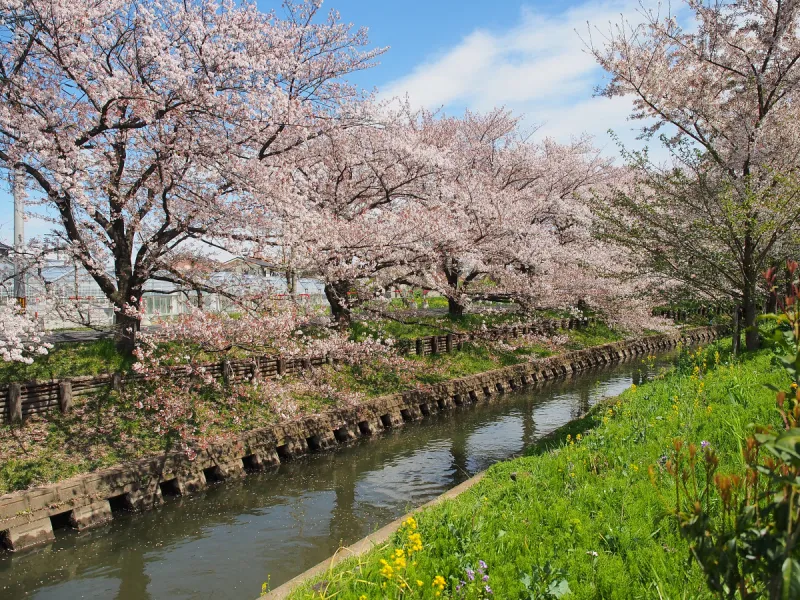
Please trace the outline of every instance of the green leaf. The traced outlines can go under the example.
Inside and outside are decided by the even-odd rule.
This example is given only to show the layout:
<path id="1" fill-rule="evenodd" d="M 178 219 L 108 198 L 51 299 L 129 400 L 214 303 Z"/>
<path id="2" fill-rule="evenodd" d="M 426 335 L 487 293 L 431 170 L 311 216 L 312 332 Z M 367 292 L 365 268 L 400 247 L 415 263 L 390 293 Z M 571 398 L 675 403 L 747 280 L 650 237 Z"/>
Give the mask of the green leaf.
<path id="1" fill-rule="evenodd" d="M 548 591 L 553 597 L 557 598 L 561 598 L 571 592 L 567 579 L 562 579 L 558 581 L 553 581 L 550 585 Z"/>
<path id="2" fill-rule="evenodd" d="M 782 566 L 782 574 L 783 578 L 782 587 L 782 600 L 790 600 L 800 598 L 800 563 L 793 558 L 789 557 L 784 562 Z"/>

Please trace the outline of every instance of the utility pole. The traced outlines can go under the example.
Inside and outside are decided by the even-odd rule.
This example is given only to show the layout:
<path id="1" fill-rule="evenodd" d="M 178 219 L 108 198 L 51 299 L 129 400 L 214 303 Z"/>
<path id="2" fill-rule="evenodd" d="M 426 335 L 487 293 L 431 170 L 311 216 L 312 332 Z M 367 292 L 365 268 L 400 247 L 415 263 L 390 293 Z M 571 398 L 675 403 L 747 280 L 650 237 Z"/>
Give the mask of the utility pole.
<path id="1" fill-rule="evenodd" d="M 14 265 L 14 294 L 20 307 L 24 310 L 26 306 L 26 295 L 25 274 L 21 264 L 21 258 L 24 245 L 24 211 L 25 197 L 24 174 L 20 169 L 15 169 L 13 173 L 14 223 L 14 250 L 15 254 Z"/>

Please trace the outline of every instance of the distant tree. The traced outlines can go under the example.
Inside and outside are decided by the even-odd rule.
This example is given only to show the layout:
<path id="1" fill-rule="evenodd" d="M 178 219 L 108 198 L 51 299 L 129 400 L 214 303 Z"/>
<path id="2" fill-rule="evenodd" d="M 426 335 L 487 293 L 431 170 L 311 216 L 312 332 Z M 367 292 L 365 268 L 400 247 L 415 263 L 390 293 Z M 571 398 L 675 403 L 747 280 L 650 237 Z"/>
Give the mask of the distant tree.
<path id="1" fill-rule="evenodd" d="M 634 96 L 633 118 L 652 121 L 642 129 L 646 139 L 667 128 L 659 140 L 674 156 L 673 167 L 654 165 L 645 152 L 629 155 L 632 178 L 618 194 L 607 197 L 602 232 L 607 238 L 630 249 L 641 274 L 685 286 L 706 297 L 726 297 L 741 305 L 745 317 L 747 349 L 759 347 L 756 319 L 760 298 L 758 277 L 769 265 L 781 262 L 783 252 L 796 247 L 800 214 L 796 177 L 800 159 L 800 96 L 800 2 L 775 0 L 749 0 L 741 2 L 685 0 L 697 29 L 684 31 L 674 16 L 644 10 L 645 22 L 635 27 L 624 21 L 611 29 L 601 43 L 588 42 L 596 59 L 613 77 L 602 91 L 607 96 Z"/>
<path id="2" fill-rule="evenodd" d="M 258 11 L 254 4 L 195 0 L 87 0 L 13 0 L 0 6 L 0 167 L 24 170 L 55 215 L 56 231 L 117 310 L 120 348 L 131 350 L 140 321 L 143 285 L 162 265 L 162 260 L 194 239 L 224 247 L 259 236 L 248 208 L 252 190 L 279 186 L 295 152 L 309 140 L 339 126 L 361 94 L 341 78 L 368 65 L 379 51 L 362 51 L 367 33 L 339 23 L 336 12 L 319 24 L 320 0 L 286 4 L 287 19 Z"/>

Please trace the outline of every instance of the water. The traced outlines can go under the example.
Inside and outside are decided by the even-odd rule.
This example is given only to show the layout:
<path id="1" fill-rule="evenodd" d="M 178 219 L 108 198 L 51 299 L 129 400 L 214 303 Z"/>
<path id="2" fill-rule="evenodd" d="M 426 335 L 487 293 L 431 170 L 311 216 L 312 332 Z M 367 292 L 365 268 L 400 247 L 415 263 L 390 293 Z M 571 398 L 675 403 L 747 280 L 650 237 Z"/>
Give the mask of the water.
<path id="1" fill-rule="evenodd" d="M 632 362 L 505 395 L 499 402 L 468 407 L 433 416 L 374 438 L 367 438 L 334 452 L 311 455 L 280 466 L 275 472 L 251 475 L 240 481 L 221 484 L 191 498 L 169 499 L 163 507 L 140 515 L 120 515 L 108 526 L 81 534 L 59 529 L 54 544 L 21 554 L 0 554 L 0 598 L 145 600 L 150 599 L 254 599 L 269 574 L 273 588 L 330 556 L 342 544 L 352 543 L 413 508 L 428 501 L 498 461 L 520 453 L 525 446 L 588 410 L 597 400 L 616 395 L 667 364 L 670 357 L 664 355 L 654 365 Z"/>

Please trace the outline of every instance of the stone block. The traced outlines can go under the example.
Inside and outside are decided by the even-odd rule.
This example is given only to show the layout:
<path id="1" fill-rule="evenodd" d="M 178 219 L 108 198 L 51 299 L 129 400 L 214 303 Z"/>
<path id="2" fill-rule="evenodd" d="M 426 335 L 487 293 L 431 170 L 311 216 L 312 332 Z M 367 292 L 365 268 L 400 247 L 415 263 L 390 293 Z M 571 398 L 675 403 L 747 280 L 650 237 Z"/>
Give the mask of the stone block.
<path id="1" fill-rule="evenodd" d="M 280 463 L 280 459 L 274 448 L 259 450 L 250 455 L 244 457 L 243 462 L 246 469 L 255 470 L 262 470 L 278 466 Z"/>
<path id="2" fill-rule="evenodd" d="M 22 524 L 11 528 L 2 534 L 3 544 L 8 550 L 15 551 L 19 551 L 36 545 L 50 542 L 55 539 L 52 524 L 49 518 L 44 518 Z"/>
<path id="3" fill-rule="evenodd" d="M 359 422 L 358 426 L 360 433 L 364 436 L 371 436 L 376 435 L 384 429 L 383 425 L 379 419 L 366 419 Z"/>
<path id="4" fill-rule="evenodd" d="M 123 503 L 126 509 L 133 511 L 140 511 L 149 510 L 163 503 L 163 498 L 160 486 L 156 485 L 139 488 L 126 493 L 123 497 Z"/>
<path id="5" fill-rule="evenodd" d="M 324 451 L 336 446 L 337 443 L 334 435 L 332 431 L 325 431 L 309 436 L 306 441 L 310 450 L 315 451 Z"/>
<path id="6" fill-rule="evenodd" d="M 245 474 L 243 463 L 241 459 L 236 459 L 227 462 L 218 464 L 217 467 L 218 472 L 221 478 L 226 479 L 239 477 L 243 477 Z"/>
<path id="7" fill-rule="evenodd" d="M 190 495 L 204 489 L 207 484 L 205 474 L 201 471 L 194 473 L 190 473 L 177 477 L 177 489 L 180 495 Z"/>
<path id="8" fill-rule="evenodd" d="M 111 521 L 113 517 L 110 504 L 107 499 L 84 506 L 73 509 L 70 515 L 70 525 L 75 529 L 79 531 L 102 525 Z"/>
<path id="9" fill-rule="evenodd" d="M 57 504 L 59 500 L 56 486 L 43 488 L 35 488 L 27 493 L 28 503 L 28 508 L 33 512 L 49 508 L 52 504 Z"/>
<path id="10" fill-rule="evenodd" d="M 340 443 L 346 443 L 354 440 L 360 437 L 358 427 L 352 425 L 346 424 L 333 431 L 336 441 Z"/>

